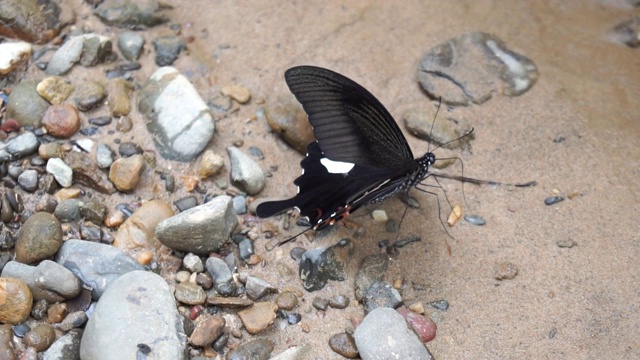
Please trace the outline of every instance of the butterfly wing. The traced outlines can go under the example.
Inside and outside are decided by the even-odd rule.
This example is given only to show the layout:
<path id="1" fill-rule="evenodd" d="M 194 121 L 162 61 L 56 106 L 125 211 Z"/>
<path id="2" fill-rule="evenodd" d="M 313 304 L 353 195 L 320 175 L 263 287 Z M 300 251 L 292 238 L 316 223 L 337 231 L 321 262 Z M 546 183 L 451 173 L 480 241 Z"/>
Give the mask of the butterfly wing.
<path id="1" fill-rule="evenodd" d="M 353 81 L 335 72 L 322 68 L 310 66 L 297 66 L 286 71 L 285 79 L 291 91 L 302 105 L 308 117 L 321 150 L 328 159 L 383 169 L 407 168 L 413 160 L 413 154 L 404 136 L 393 118 L 380 102 L 368 91 Z"/>

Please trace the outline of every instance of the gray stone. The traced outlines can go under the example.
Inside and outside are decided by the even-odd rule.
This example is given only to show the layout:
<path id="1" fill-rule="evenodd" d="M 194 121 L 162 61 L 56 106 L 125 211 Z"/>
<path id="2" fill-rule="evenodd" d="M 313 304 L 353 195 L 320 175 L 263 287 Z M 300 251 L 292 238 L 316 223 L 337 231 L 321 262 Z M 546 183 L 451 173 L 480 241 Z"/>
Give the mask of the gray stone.
<path id="1" fill-rule="evenodd" d="M 269 293 L 275 292 L 278 290 L 266 281 L 262 279 L 252 276 L 248 276 L 246 282 L 245 287 L 247 296 L 252 300 L 256 300 Z"/>
<path id="2" fill-rule="evenodd" d="M 82 200 L 73 198 L 71 199 L 62 200 L 55 208 L 54 215 L 59 221 L 64 222 L 70 222 L 79 220 L 81 218 L 80 211 L 80 205 L 82 202 Z"/>
<path id="3" fill-rule="evenodd" d="M 155 59 L 156 65 L 161 66 L 168 66 L 172 65 L 179 56 L 180 52 L 185 49 L 185 41 L 180 37 L 171 35 L 162 37 L 156 39 L 152 42 L 156 53 Z"/>
<path id="4" fill-rule="evenodd" d="M 184 359 L 187 342 L 183 327 L 182 316 L 178 313 L 173 295 L 166 281 L 160 276 L 150 272 L 140 271 L 132 271 L 115 280 L 100 299 L 85 329 L 82 339 L 80 353 L 82 359 L 92 359 L 111 360 L 146 358 L 146 354 L 151 353 L 154 359 Z M 142 350 L 142 345 L 147 350 Z"/>
<path id="5" fill-rule="evenodd" d="M 19 159 L 32 154 L 36 152 L 40 143 L 36 136 L 30 132 L 26 132 L 22 134 L 10 139 L 3 143 L 0 143 L 0 162 L 4 162 L 12 160 Z"/>
<path id="6" fill-rule="evenodd" d="M 38 82 L 31 80 L 25 80 L 14 86 L 7 102 L 6 119 L 13 118 L 22 126 L 30 126 L 39 127 L 44 114 L 50 104 L 36 92 Z"/>
<path id="7" fill-rule="evenodd" d="M 236 289 L 235 283 L 233 281 L 232 273 L 229 267 L 225 261 L 219 258 L 213 256 L 208 258 L 205 264 L 207 270 L 213 279 L 215 289 L 219 293 L 226 296 L 232 295 Z"/>
<path id="8" fill-rule="evenodd" d="M 272 341 L 268 339 L 256 339 L 241 344 L 235 349 L 230 352 L 227 357 L 228 360 L 245 360 L 249 359 L 254 360 L 266 360 L 270 359 L 270 355 L 274 348 L 274 345 Z"/>
<path id="9" fill-rule="evenodd" d="M 369 313 L 376 309 L 381 307 L 396 308 L 400 306 L 403 300 L 398 290 L 394 288 L 390 285 L 383 282 L 376 282 L 369 287 L 366 292 L 363 300 L 365 308 L 365 313 Z"/>
<path id="10" fill-rule="evenodd" d="M 74 328 L 78 328 L 83 326 L 87 322 L 88 318 L 87 314 L 83 311 L 76 311 L 67 315 L 64 319 L 60 324 L 59 328 L 63 331 L 68 331 Z"/>
<path id="11" fill-rule="evenodd" d="M 32 293 L 34 300 L 38 301 L 43 299 L 50 303 L 61 302 L 75 297 L 81 292 L 81 282 L 73 273 L 64 267 L 50 260 L 44 260 L 36 266 L 29 266 L 16 261 L 11 261 L 6 264 L 2 271 L 2 277 L 8 277 L 21 279 L 28 285 Z"/>
<path id="12" fill-rule="evenodd" d="M 413 331 L 409 327 L 403 316 L 391 308 L 378 308 L 367 315 L 362 322 L 356 329 L 354 336 L 360 357 L 364 360 L 385 359 L 417 359 L 426 360 L 433 359 L 428 350 Z"/>
<path id="13" fill-rule="evenodd" d="M 239 215 L 243 215 L 246 214 L 247 210 L 246 197 L 244 196 L 238 195 L 233 198 L 233 204 L 235 212 Z"/>
<path id="14" fill-rule="evenodd" d="M 73 272 L 85 285 L 89 286 L 93 289 L 92 296 L 95 300 L 99 299 L 110 284 L 124 274 L 136 270 L 143 270 L 144 268 L 125 253 L 117 248 L 108 245 L 80 240 L 66 240 L 56 255 L 56 262 L 64 266 Z"/>
<path id="15" fill-rule="evenodd" d="M 47 66 L 46 72 L 51 75 L 62 75 L 66 73 L 72 68 L 75 63 L 82 61 L 83 66 L 90 66 L 95 65 L 98 61 L 94 57 L 101 57 L 96 53 L 107 51 L 100 48 L 109 48 L 109 53 L 111 47 L 109 38 L 100 35 L 92 34 L 85 34 L 72 37 L 63 44 L 53 55 Z M 94 43 L 97 43 L 98 48 L 94 51 L 90 51 L 93 47 Z"/>
<path id="16" fill-rule="evenodd" d="M 42 355 L 42 360 L 80 360 L 80 347 L 83 330 L 77 329 L 65 334 L 56 340 Z"/>
<path id="17" fill-rule="evenodd" d="M 191 305 L 200 305 L 204 304 L 207 296 L 203 288 L 194 283 L 188 282 L 176 284 L 174 296 L 180 302 L 184 304 Z"/>
<path id="18" fill-rule="evenodd" d="M 345 269 L 349 261 L 353 256 L 353 243 L 348 239 L 342 239 L 336 244 L 332 246 L 308 250 L 303 254 L 299 264 L 299 275 L 303 283 L 303 287 L 308 291 L 316 291 L 322 289 L 329 280 L 344 281 L 346 277 Z"/>
<path id="19" fill-rule="evenodd" d="M 167 22 L 169 19 L 165 12 L 172 7 L 156 0 L 137 1 L 127 0 L 107 0 L 100 3 L 100 4 L 93 13 L 106 24 L 123 28 L 134 28 L 138 29 L 142 28 L 155 26 Z"/>
<path id="20" fill-rule="evenodd" d="M 118 40 L 118 46 L 122 54 L 127 60 L 134 61 L 138 60 L 143 46 L 145 41 L 143 36 L 136 32 L 124 32 L 119 35 Z"/>
<path id="21" fill-rule="evenodd" d="M 231 232 L 237 225 L 237 218 L 233 209 L 231 196 L 218 196 L 207 203 L 189 209 L 162 221 L 156 228 L 156 235 L 162 243 L 172 249 L 204 255 L 216 251 L 227 241 Z"/>
<path id="22" fill-rule="evenodd" d="M 191 83 L 173 67 L 162 67 L 154 72 L 149 79 L 142 87 L 138 95 L 138 109 L 147 119 L 147 129 L 151 134 L 160 153 L 164 157 L 171 160 L 192 161 L 202 152 L 212 138 L 214 131 L 213 117 L 207 106 Z"/>
<path id="23" fill-rule="evenodd" d="M 389 261 L 388 256 L 385 254 L 369 255 L 363 259 L 357 271 L 354 283 L 355 298 L 359 301 L 363 300 L 366 293 L 371 286 L 375 283 L 382 281 L 387 270 Z"/>
<path id="24" fill-rule="evenodd" d="M 255 195 L 265 186 L 265 177 L 264 173 L 258 164 L 251 158 L 235 147 L 227 147 L 227 151 L 231 162 L 231 180 L 234 185 L 245 191 L 250 195 Z"/>
<path id="25" fill-rule="evenodd" d="M 27 169 L 21 173 L 18 177 L 18 182 L 22 188 L 29 192 L 34 192 L 38 187 L 38 174 L 36 170 L 31 169 Z"/>
<path id="26" fill-rule="evenodd" d="M 68 187 L 72 185 L 73 181 L 73 171 L 62 159 L 58 158 L 52 158 L 47 161 L 46 170 L 48 173 L 52 174 L 58 183 L 63 187 Z"/>
<path id="27" fill-rule="evenodd" d="M 204 266 L 202 261 L 199 256 L 196 255 L 192 253 L 188 253 L 183 259 L 183 266 L 190 271 L 195 273 L 199 273 L 203 271 L 204 270 Z"/>
<path id="28" fill-rule="evenodd" d="M 248 260 L 254 253 L 254 247 L 252 239 L 244 238 L 238 245 L 239 250 L 240 258 L 244 260 Z"/>
<path id="29" fill-rule="evenodd" d="M 114 153 L 110 147 L 106 144 L 100 143 L 97 147 L 96 156 L 96 160 L 98 165 L 100 169 L 105 169 L 109 168 L 114 161 Z"/>

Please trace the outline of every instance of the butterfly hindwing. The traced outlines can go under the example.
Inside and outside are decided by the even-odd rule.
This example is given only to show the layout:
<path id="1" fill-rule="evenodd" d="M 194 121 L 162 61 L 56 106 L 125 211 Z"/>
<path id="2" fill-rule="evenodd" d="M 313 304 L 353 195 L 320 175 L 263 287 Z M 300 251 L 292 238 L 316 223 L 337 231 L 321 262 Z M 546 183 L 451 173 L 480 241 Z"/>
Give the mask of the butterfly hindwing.
<path id="1" fill-rule="evenodd" d="M 298 66 L 285 71 L 285 79 L 290 89 L 302 105 L 308 116 L 320 148 L 326 157 L 332 160 L 385 169 L 407 168 L 413 160 L 413 154 L 404 136 L 393 118 L 380 102 L 368 91 L 353 81 L 337 73 L 326 69 L 310 66 Z"/>

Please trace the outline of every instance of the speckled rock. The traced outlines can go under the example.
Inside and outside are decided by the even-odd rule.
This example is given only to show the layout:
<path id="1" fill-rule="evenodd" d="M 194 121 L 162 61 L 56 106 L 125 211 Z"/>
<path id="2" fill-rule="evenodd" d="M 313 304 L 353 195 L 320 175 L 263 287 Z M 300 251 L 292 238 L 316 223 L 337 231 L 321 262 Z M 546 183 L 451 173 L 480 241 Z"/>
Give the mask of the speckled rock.
<path id="1" fill-rule="evenodd" d="M 26 283 L 19 279 L 0 277 L 0 323 L 17 325 L 25 321 L 28 317 L 30 313 L 33 301 L 32 295 Z"/>
<path id="2" fill-rule="evenodd" d="M 168 66 L 172 65 L 179 56 L 182 51 L 186 48 L 186 44 L 182 38 L 177 36 L 170 35 L 157 38 L 151 42 L 152 43 L 156 53 L 155 60 L 156 65 L 161 66 Z"/>
<path id="3" fill-rule="evenodd" d="M 272 302 L 256 302 L 251 307 L 238 311 L 238 315 L 240 318 L 247 331 L 252 334 L 257 334 L 264 330 L 274 322 L 278 308 L 276 304 Z"/>
<path id="4" fill-rule="evenodd" d="M 238 224 L 231 197 L 225 195 L 216 197 L 207 203 L 191 208 L 161 222 L 156 228 L 157 237 L 162 243 L 170 248 L 196 254 L 205 254 L 218 250 L 228 239 L 232 231 Z"/>
<path id="5" fill-rule="evenodd" d="M 70 270 L 86 285 L 93 289 L 92 296 L 94 300 L 99 299 L 109 285 L 122 275 L 129 272 L 143 269 L 143 267 L 122 251 L 112 246 L 103 244 L 80 240 L 71 239 L 64 242 L 56 256 L 56 262 Z"/>
<path id="6" fill-rule="evenodd" d="M 12 118 L 18 121 L 21 126 L 30 126 L 39 127 L 43 116 L 50 104 L 36 92 L 37 82 L 33 80 L 24 80 L 13 87 L 11 94 L 7 103 L 6 118 Z"/>
<path id="7" fill-rule="evenodd" d="M 6 75 L 13 71 L 16 67 L 25 62 L 30 57 L 32 49 L 32 44 L 25 42 L 6 42 L 1 44 L 0 45 L 0 76 Z"/>
<path id="8" fill-rule="evenodd" d="M 134 271 L 123 275 L 111 284 L 98 303 L 85 329 L 82 339 L 80 353 L 82 359 L 101 359 L 105 360 L 136 359 L 141 350 L 140 344 L 145 344 L 156 359 L 185 359 L 186 335 L 183 330 L 182 317 L 177 311 L 172 293 L 166 281 L 160 276 L 150 272 Z"/>
<path id="9" fill-rule="evenodd" d="M 231 179 L 232 183 L 248 193 L 250 195 L 254 195 L 261 191 L 265 184 L 265 177 L 264 173 L 258 164 L 250 157 L 246 155 L 239 149 L 235 147 L 227 147 L 227 151 L 231 162 Z"/>
<path id="10" fill-rule="evenodd" d="M 50 135 L 60 138 L 68 138 L 75 134 L 80 129 L 80 120 L 77 109 L 73 106 L 68 104 L 62 105 L 53 105 L 48 108 L 43 117 L 42 124 Z"/>
<path id="11" fill-rule="evenodd" d="M 16 261 L 23 263 L 28 264 L 42 260 L 52 256 L 56 253 L 62 244 L 62 229 L 58 220 L 51 214 L 44 212 L 38 212 L 29 217 L 22 227 L 16 244 Z"/>
<path id="12" fill-rule="evenodd" d="M 109 170 L 109 178 L 119 191 L 129 191 L 135 189 L 144 170 L 144 159 L 142 155 L 134 155 L 127 158 L 120 158 L 114 161 Z"/>
<path id="13" fill-rule="evenodd" d="M 44 79 L 37 84 L 36 90 L 40 96 L 41 96 L 53 105 L 58 105 L 62 103 L 74 90 L 73 86 L 66 82 L 63 78 L 56 76 L 51 76 Z"/>
<path id="14" fill-rule="evenodd" d="M 138 109 L 148 119 L 147 128 L 154 139 L 156 147 L 162 156 L 168 159 L 183 161 L 191 161 L 201 153 L 212 138 L 214 131 L 213 117 L 207 105 L 190 82 L 173 67 L 163 67 L 155 71 L 147 82 L 143 85 L 138 95 Z"/>
<path id="15" fill-rule="evenodd" d="M 352 241 L 346 238 L 341 240 L 336 244 L 332 246 L 308 250 L 303 255 L 299 264 L 299 275 L 303 283 L 303 287 L 308 291 L 316 291 L 322 289 L 326 285 L 329 280 L 344 281 L 346 277 L 345 270 L 349 261 L 353 256 L 354 249 Z"/>

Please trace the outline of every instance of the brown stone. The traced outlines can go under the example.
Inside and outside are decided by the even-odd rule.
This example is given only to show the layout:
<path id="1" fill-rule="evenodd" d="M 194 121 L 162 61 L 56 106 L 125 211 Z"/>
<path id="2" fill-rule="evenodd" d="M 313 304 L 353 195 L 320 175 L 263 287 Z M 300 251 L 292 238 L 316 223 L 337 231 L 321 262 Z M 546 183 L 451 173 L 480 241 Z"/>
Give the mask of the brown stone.
<path id="1" fill-rule="evenodd" d="M 272 302 L 259 302 L 253 304 L 251 307 L 238 311 L 238 315 L 248 332 L 252 334 L 258 334 L 274 322 L 278 308 L 276 304 Z"/>
<path id="2" fill-rule="evenodd" d="M 62 228 L 60 222 L 51 214 L 44 212 L 38 212 L 28 218 L 21 228 L 15 248 L 15 260 L 22 263 L 28 264 L 51 257 L 56 253 L 62 244 Z"/>
<path id="3" fill-rule="evenodd" d="M 214 315 L 212 316 L 208 316 L 202 321 L 197 324 L 189 340 L 192 345 L 200 347 L 204 347 L 209 345 L 215 341 L 223 332 L 226 323 L 224 319 L 218 315 Z"/>
<path id="4" fill-rule="evenodd" d="M 130 82 L 123 79 L 117 78 L 109 81 L 107 85 L 108 101 L 112 116 L 116 117 L 128 115 L 131 110 L 131 93 L 134 89 L 134 85 Z"/>
<path id="5" fill-rule="evenodd" d="M 142 155 L 137 154 L 130 157 L 117 159 L 110 167 L 109 178 L 119 191 L 129 191 L 134 189 L 137 185 L 140 179 L 140 177 L 144 169 L 144 160 Z"/>
<path id="6" fill-rule="evenodd" d="M 4 278 L 0 277 L 0 323 L 10 324 L 15 325 L 24 322 L 28 317 L 30 313 L 33 301 L 32 294 L 26 283 L 21 280 L 13 278 Z"/>
<path id="7" fill-rule="evenodd" d="M 80 121 L 77 109 L 71 105 L 66 104 L 64 105 L 52 105 L 46 111 L 42 120 L 43 125 L 47 130 L 50 135 L 61 138 L 68 138 L 75 134 L 80 129 Z"/>

